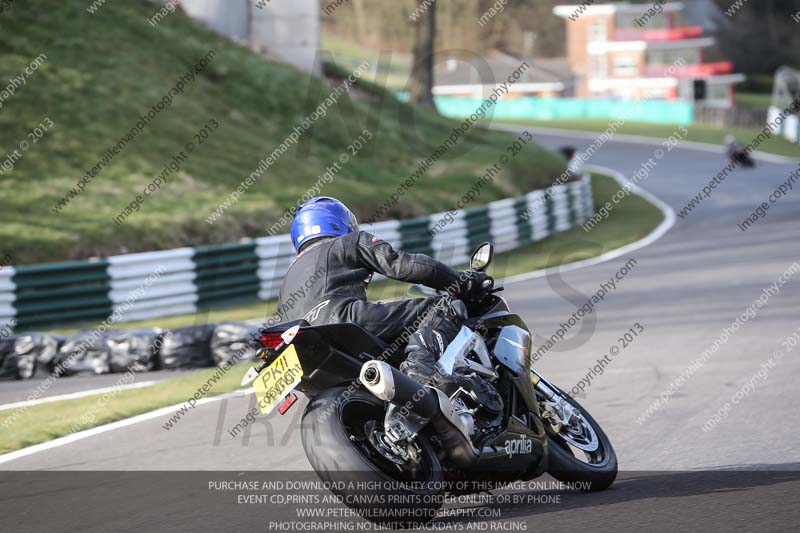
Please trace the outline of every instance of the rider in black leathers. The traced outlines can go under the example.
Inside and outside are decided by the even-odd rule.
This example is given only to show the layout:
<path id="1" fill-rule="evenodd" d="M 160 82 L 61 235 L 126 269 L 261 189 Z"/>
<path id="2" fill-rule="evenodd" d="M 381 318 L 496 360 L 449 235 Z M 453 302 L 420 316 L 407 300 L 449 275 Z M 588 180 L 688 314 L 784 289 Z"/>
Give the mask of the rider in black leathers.
<path id="1" fill-rule="evenodd" d="M 466 284 L 475 283 L 475 275 L 469 277 L 424 254 L 412 254 L 394 250 L 389 243 L 367 232 L 355 230 L 340 236 L 326 236 L 310 239 L 299 246 L 299 254 L 289 268 L 280 290 L 279 309 L 282 321 L 303 319 L 313 325 L 336 323 L 355 323 L 390 345 L 408 334 L 408 326 L 418 322 L 420 326 L 410 335 L 406 349 L 406 359 L 400 366 L 401 371 L 420 382 L 429 384 L 447 380 L 435 363 L 448 345 L 455 337 L 467 315 L 462 303 L 447 296 L 382 303 L 367 302 L 367 285 L 372 273 L 380 273 L 386 277 L 411 283 L 418 283 L 456 295 Z"/>

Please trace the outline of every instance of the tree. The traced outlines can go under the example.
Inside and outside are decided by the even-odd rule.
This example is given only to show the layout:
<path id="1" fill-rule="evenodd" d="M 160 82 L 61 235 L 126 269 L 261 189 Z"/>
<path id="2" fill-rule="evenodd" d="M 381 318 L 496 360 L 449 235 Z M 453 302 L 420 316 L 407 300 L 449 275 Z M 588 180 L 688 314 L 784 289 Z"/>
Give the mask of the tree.
<path id="1" fill-rule="evenodd" d="M 800 66 L 797 51 L 800 46 L 800 34 L 797 30 L 798 25 L 792 17 L 797 12 L 798 6 L 795 0 L 769 0 L 768 2 L 748 3 L 730 17 L 723 17 L 731 22 L 720 27 L 718 34 L 718 47 L 721 59 L 729 59 L 734 62 L 735 70 L 750 75 L 772 75 L 779 66 L 786 65 Z M 716 0 L 717 4 L 723 12 L 731 7 L 730 0 Z"/>
<path id="2" fill-rule="evenodd" d="M 435 0 L 416 0 L 417 15 L 413 51 L 410 98 L 411 103 L 432 106 L 435 110 L 435 105 L 433 97 L 433 81 L 434 49 L 436 33 L 436 24 L 435 20 L 436 6 Z"/>
<path id="3" fill-rule="evenodd" d="M 248 45 L 251 49 L 255 49 L 254 42 L 254 31 L 253 8 L 253 3 L 248 0 L 246 10 L 247 10 L 246 15 L 247 34 L 246 37 Z"/>

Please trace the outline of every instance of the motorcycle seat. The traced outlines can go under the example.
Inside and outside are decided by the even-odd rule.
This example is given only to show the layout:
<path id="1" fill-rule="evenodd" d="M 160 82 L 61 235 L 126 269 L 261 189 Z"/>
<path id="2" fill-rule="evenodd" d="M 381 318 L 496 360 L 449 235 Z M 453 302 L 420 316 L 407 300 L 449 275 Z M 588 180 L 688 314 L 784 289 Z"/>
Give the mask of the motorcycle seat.
<path id="1" fill-rule="evenodd" d="M 316 333 L 332 346 L 339 350 L 352 355 L 366 353 L 374 357 L 381 357 L 390 346 L 378 337 L 372 334 L 356 323 L 342 323 L 313 326 L 304 320 L 296 320 L 261 329 L 265 332 L 280 333 L 296 325 L 300 325 L 300 334 L 307 331 Z M 403 351 L 404 346 L 400 346 L 388 354 L 387 359 L 392 359 Z"/>

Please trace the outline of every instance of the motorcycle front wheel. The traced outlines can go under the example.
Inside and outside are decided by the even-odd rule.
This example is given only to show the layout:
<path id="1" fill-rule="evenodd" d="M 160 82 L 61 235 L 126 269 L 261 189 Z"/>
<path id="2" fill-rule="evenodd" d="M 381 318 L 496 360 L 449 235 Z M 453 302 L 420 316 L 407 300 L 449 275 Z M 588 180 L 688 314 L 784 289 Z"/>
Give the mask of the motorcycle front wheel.
<path id="1" fill-rule="evenodd" d="M 597 491 L 606 489 L 612 485 L 618 475 L 618 461 L 610 440 L 596 420 L 574 399 L 560 389 L 551 385 L 558 396 L 559 402 L 564 402 L 566 409 L 571 411 L 570 424 L 554 424 L 543 415 L 548 440 L 549 462 L 548 473 L 558 480 L 567 483 L 575 483 L 582 491 Z M 546 405 L 547 400 L 537 390 L 537 398 L 541 405 Z"/>
<path id="2" fill-rule="evenodd" d="M 444 475 L 435 450 L 425 435 L 417 434 L 410 454 L 414 460 L 402 456 L 403 450 L 394 450 L 382 431 L 386 407 L 385 403 L 363 390 L 349 391 L 343 386 L 322 392 L 310 401 L 304 413 L 301 428 L 301 438 L 306 455 L 317 474 L 330 490 L 339 496 L 342 502 L 370 521 L 390 527 L 407 528 L 422 525 L 433 519 L 444 502 Z"/>

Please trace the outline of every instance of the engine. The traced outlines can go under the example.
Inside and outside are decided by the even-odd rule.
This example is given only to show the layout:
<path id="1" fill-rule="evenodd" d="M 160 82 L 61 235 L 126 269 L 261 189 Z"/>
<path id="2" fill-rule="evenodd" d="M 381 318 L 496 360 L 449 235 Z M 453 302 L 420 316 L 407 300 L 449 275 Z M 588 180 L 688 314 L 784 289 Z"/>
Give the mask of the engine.
<path id="1" fill-rule="evenodd" d="M 479 432 L 483 433 L 500 424 L 503 411 L 503 402 L 501 397 L 493 386 L 486 380 L 476 374 L 462 375 L 455 385 L 451 385 L 450 390 L 445 391 L 452 400 L 458 414 L 471 436 L 475 437 Z"/>

